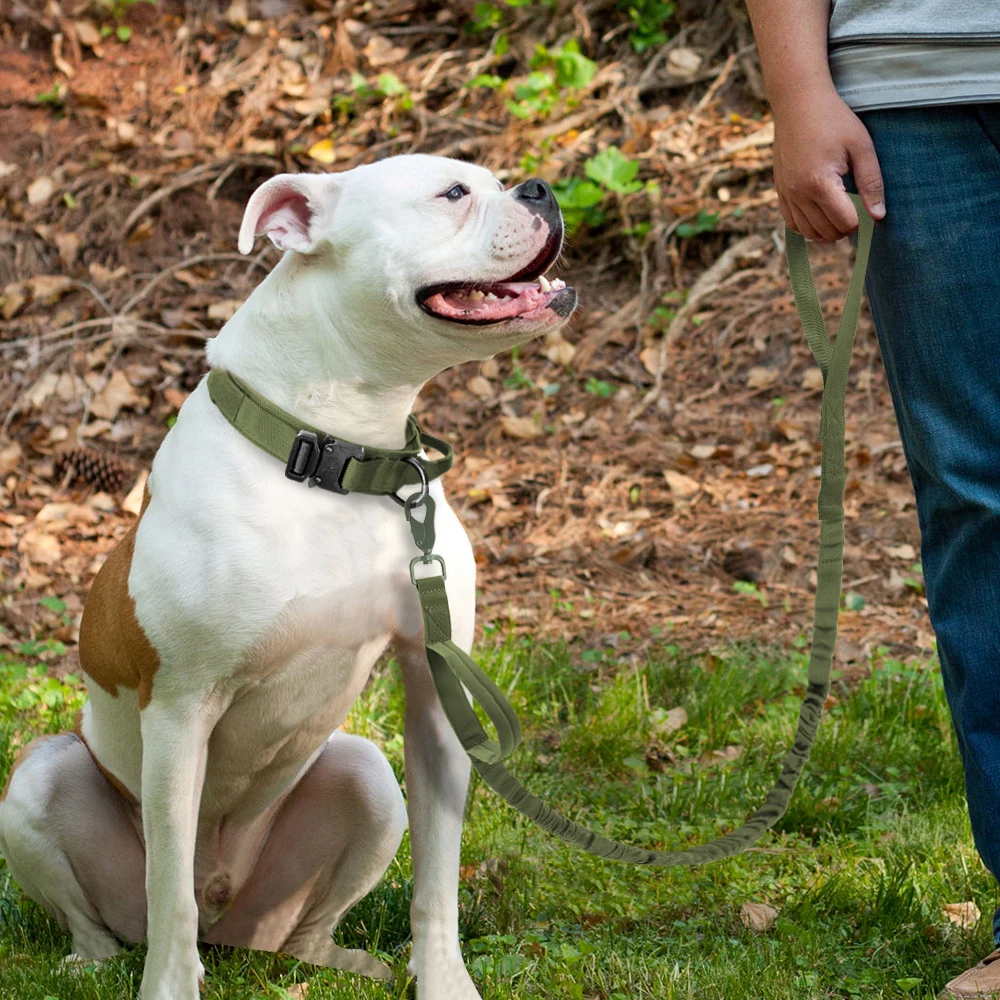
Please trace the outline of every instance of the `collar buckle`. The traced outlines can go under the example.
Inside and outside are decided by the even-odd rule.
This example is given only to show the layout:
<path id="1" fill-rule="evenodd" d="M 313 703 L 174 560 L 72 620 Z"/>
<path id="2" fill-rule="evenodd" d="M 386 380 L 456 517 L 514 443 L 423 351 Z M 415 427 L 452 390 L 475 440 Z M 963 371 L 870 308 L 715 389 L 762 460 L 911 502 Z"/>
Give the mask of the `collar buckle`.
<path id="1" fill-rule="evenodd" d="M 347 463 L 352 459 L 363 461 L 365 454 L 363 446 L 337 440 L 326 435 L 320 436 L 310 431 L 302 430 L 297 433 L 287 460 L 285 472 L 286 477 L 298 482 L 308 481 L 310 487 L 316 486 L 342 495 L 350 492 L 341 484 Z"/>

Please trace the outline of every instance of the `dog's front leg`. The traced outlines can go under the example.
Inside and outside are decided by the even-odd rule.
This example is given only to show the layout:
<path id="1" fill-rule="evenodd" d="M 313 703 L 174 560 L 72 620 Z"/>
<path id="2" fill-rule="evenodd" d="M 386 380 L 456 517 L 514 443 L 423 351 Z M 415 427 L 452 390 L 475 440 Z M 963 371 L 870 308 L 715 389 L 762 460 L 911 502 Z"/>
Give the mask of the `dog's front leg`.
<path id="1" fill-rule="evenodd" d="M 198 913 L 194 890 L 194 858 L 198 813 L 205 772 L 208 740 L 213 720 L 202 702 L 162 702 L 154 698 L 140 714 L 143 750 L 141 802 L 146 852 L 146 881 L 148 924 L 148 950 L 140 992 L 141 1000 L 197 1000 L 202 969 L 197 951 Z"/>
<path id="2" fill-rule="evenodd" d="M 445 716 L 433 684 L 422 643 L 406 644 L 397 648 L 406 689 L 404 744 L 408 809 L 414 880 L 411 920 L 413 947 L 410 969 L 417 979 L 417 1000 L 480 1000 L 480 996 L 464 965 L 458 943 L 458 874 L 463 816 L 471 762 Z"/>

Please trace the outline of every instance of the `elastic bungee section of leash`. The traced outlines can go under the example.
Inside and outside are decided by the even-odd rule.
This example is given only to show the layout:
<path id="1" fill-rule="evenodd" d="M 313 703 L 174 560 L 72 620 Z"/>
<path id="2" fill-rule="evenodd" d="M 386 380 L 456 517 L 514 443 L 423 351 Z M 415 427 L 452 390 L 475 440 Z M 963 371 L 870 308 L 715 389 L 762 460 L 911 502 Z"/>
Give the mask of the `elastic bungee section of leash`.
<path id="1" fill-rule="evenodd" d="M 434 682 L 446 714 L 479 774 L 506 802 L 549 833 L 592 854 L 627 863 L 658 866 L 699 865 L 743 853 L 780 819 L 786 810 L 813 745 L 830 685 L 830 676 L 837 631 L 842 578 L 844 541 L 845 433 L 844 411 L 847 381 L 874 224 L 859 196 L 851 195 L 861 221 L 855 264 L 835 343 L 830 342 L 812 276 L 804 237 L 786 228 L 787 259 L 795 303 L 806 337 L 823 377 L 820 435 L 822 450 L 819 504 L 820 536 L 816 594 L 807 686 L 792 747 L 787 752 L 779 778 L 762 804 L 739 829 L 709 842 L 676 852 L 648 850 L 611 840 L 554 811 L 529 791 L 507 769 L 504 762 L 520 743 L 521 733 L 518 717 L 501 691 L 468 655 L 452 642 L 449 610 L 444 584 L 444 562 L 433 553 L 433 502 L 424 488 L 403 504 L 416 543 L 423 553 L 411 562 L 410 575 L 419 592 L 424 620 L 426 650 Z M 496 728 L 497 740 L 488 737 L 466 696 L 463 684 Z M 441 575 L 416 579 L 415 566 L 433 562 L 440 566 Z M 413 513 L 422 507 L 426 510 L 422 523 Z"/>
<path id="2" fill-rule="evenodd" d="M 707 843 L 679 851 L 653 851 L 610 840 L 555 812 L 521 784 L 503 764 L 522 740 L 519 720 L 503 693 L 472 659 L 452 641 L 450 614 L 445 586 L 446 568 L 443 558 L 434 552 L 434 501 L 427 484 L 451 468 L 455 454 L 448 443 L 421 432 L 413 416 L 407 419 L 405 447 L 398 450 L 378 449 L 336 439 L 276 406 L 233 374 L 215 368 L 207 377 L 208 395 L 232 426 L 252 443 L 285 464 L 285 477 L 338 494 L 353 492 L 392 497 L 403 509 L 419 553 L 410 561 L 410 577 L 419 594 L 429 666 L 443 709 L 478 773 L 509 804 L 551 834 L 600 857 L 636 864 L 661 866 L 700 865 L 744 852 L 784 815 L 813 744 L 828 693 L 838 620 L 843 563 L 845 462 L 844 409 L 847 381 L 874 223 L 857 195 L 852 195 L 860 223 L 856 260 L 835 343 L 831 345 L 812 277 L 804 237 L 786 229 L 786 246 L 790 277 L 798 314 L 824 382 L 820 426 L 822 451 L 819 501 L 820 538 L 817 583 L 807 688 L 800 711 L 797 730 L 778 779 L 759 809 L 737 830 Z M 487 735 L 466 692 L 480 705 L 496 730 L 496 740 Z M 403 501 L 395 493 L 407 484 L 421 487 Z M 442 457 L 431 461 L 422 453 L 425 443 L 441 452 Z M 440 569 L 438 574 L 417 578 L 417 566 Z"/>

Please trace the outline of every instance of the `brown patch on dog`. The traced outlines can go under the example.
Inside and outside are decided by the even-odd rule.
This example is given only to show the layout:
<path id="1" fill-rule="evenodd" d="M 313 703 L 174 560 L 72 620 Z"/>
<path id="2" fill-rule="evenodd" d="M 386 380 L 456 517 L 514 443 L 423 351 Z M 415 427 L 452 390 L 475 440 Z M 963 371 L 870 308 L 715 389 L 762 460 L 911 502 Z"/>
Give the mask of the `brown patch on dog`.
<path id="1" fill-rule="evenodd" d="M 89 745 L 82 732 L 82 709 L 76 715 L 73 733 L 88 751 L 96 767 L 109 783 L 123 798 L 127 802 L 132 805 L 138 805 L 138 801 L 128 788 L 111 772 L 104 767 Z"/>
<path id="2" fill-rule="evenodd" d="M 119 686 L 138 690 L 138 703 L 141 710 L 150 702 L 154 674 L 159 666 L 159 657 L 136 618 L 134 601 L 128 591 L 128 579 L 133 557 L 136 531 L 150 500 L 148 488 L 144 495 L 139 518 L 105 562 L 94 581 L 86 602 L 80 628 L 79 651 L 82 670 L 103 689 L 116 698 Z"/>
<path id="3" fill-rule="evenodd" d="M 27 758 L 33 752 L 43 743 L 66 734 L 64 733 L 39 736 L 20 748 L 17 752 L 2 791 L 0 791 L 0 802 L 6 799 L 12 779 L 16 770 L 22 765 Z"/>

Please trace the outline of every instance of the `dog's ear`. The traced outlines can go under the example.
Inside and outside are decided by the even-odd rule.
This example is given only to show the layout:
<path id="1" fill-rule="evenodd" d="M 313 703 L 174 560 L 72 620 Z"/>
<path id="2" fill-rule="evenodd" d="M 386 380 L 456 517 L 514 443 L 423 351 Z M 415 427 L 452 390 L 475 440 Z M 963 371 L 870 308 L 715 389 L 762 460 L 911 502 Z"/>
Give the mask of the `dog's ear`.
<path id="1" fill-rule="evenodd" d="M 304 253 L 312 252 L 316 248 L 325 224 L 330 221 L 339 194 L 340 184 L 336 174 L 280 174 L 268 180 L 253 193 L 246 207 L 238 239 L 238 248 L 241 254 L 250 254 L 257 236 L 266 235 L 279 250 L 292 250 Z"/>

